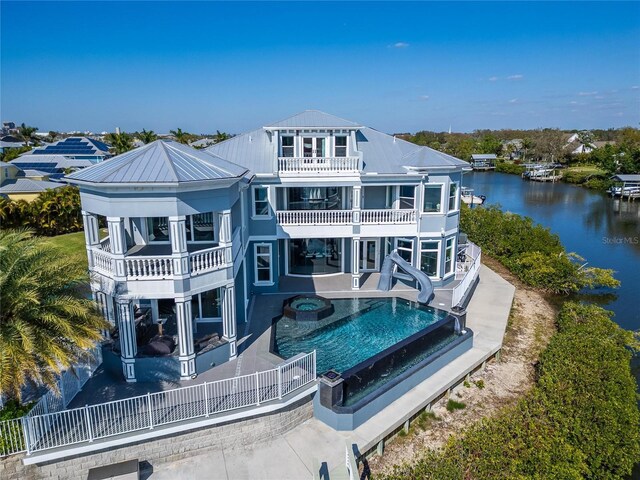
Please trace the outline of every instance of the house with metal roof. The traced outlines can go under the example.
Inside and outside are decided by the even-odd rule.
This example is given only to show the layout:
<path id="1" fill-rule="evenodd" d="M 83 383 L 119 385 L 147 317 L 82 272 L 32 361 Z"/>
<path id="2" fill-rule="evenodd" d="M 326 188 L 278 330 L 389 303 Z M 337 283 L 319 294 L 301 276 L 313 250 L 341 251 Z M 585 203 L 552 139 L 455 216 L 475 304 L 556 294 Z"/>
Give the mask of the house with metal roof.
<path id="1" fill-rule="evenodd" d="M 60 180 L 64 175 L 95 164 L 92 160 L 70 158 L 64 155 L 38 154 L 25 154 L 9 162 L 24 170 L 37 170 L 46 173 L 51 180 Z"/>
<path id="2" fill-rule="evenodd" d="M 63 187 L 65 184 L 49 181 L 48 175 L 44 172 L 26 169 L 23 169 L 10 163 L 0 162 L 0 195 L 11 200 L 19 200 L 32 201 L 37 198 L 39 194 L 47 190 Z"/>
<path id="3" fill-rule="evenodd" d="M 300 282 L 331 279 L 350 292 L 372 287 L 367 283 L 394 277 L 413 287 L 450 288 L 457 280 L 460 259 L 458 241 L 462 174 L 472 169 L 466 161 L 326 113 L 310 110 L 253 130 L 200 150 L 172 141 L 159 140 L 64 177 L 80 189 L 93 293 L 101 309 L 117 330 L 111 353 L 120 360 L 105 365 L 121 365 L 126 380 L 187 379 L 237 355 L 237 325 L 246 322 L 251 298 L 281 292 Z M 108 225 L 108 236 L 101 238 L 99 224 Z"/>
<path id="4" fill-rule="evenodd" d="M 83 160 L 88 160 L 94 163 L 97 163 L 111 157 L 108 145 L 100 141 L 87 137 L 68 137 L 64 139 L 44 146 L 38 146 L 26 154 L 31 155 L 61 155 L 70 159 Z"/>
<path id="5" fill-rule="evenodd" d="M 479 171 L 495 169 L 495 164 L 497 157 L 495 154 L 472 154 L 471 167 L 475 170 L 481 170 Z"/>

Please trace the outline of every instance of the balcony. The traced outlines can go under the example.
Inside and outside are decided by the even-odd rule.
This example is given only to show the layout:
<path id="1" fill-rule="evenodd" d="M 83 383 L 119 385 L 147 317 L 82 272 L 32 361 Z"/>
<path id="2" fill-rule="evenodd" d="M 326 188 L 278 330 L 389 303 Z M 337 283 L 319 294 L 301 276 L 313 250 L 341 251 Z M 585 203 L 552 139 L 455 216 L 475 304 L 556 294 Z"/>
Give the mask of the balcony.
<path id="1" fill-rule="evenodd" d="M 360 162 L 359 157 L 278 157 L 278 171 L 280 175 L 301 175 L 324 174 L 357 174 L 360 170 Z"/>
<path id="2" fill-rule="evenodd" d="M 124 272 L 127 280 L 161 280 L 172 279 L 174 275 L 173 256 L 165 254 L 158 254 L 142 255 L 137 252 L 145 253 L 145 248 L 141 248 L 136 252 L 124 256 Z M 189 261 L 190 275 L 193 277 L 232 266 L 231 257 L 231 246 L 216 246 L 211 248 L 202 249 L 189 252 Z M 108 243 L 103 240 L 100 248 L 92 248 L 93 264 L 93 270 L 108 277 L 116 276 L 114 257 L 111 252 L 104 248 Z"/>
<path id="3" fill-rule="evenodd" d="M 353 210 L 292 210 L 290 211 L 277 211 L 276 216 L 277 220 L 280 225 L 348 225 L 353 223 Z M 391 225 L 416 224 L 416 210 L 374 209 L 360 210 L 360 218 L 362 224 L 375 225 Z"/>

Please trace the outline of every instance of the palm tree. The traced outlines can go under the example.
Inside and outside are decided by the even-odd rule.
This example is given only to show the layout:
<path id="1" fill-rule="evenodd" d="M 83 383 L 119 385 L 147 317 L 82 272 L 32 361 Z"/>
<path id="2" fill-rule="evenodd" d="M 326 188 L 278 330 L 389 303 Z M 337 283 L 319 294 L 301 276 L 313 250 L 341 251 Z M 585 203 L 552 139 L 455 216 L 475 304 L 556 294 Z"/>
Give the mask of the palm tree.
<path id="1" fill-rule="evenodd" d="M 216 143 L 219 143 L 232 137 L 233 136 L 225 132 L 221 132 L 218 130 L 216 130 L 216 134 L 214 137 Z"/>
<path id="2" fill-rule="evenodd" d="M 48 143 L 52 143 L 55 142 L 57 137 L 58 137 L 59 133 L 55 131 L 49 131 L 47 138 L 46 136 L 46 140 Z"/>
<path id="3" fill-rule="evenodd" d="M 523 138 L 521 143 L 521 147 L 523 151 L 523 161 L 526 162 L 526 155 L 529 149 L 533 148 L 534 144 L 532 140 L 528 138 L 524 137 L 526 138 Z"/>
<path id="4" fill-rule="evenodd" d="M 0 344 L 0 395 L 19 400 L 22 387 L 30 383 L 42 384 L 56 391 L 56 375 L 86 356 L 88 351 L 101 337 L 100 329 L 108 328 L 108 324 L 98 314 L 92 301 L 86 298 L 79 288 L 86 283 L 86 272 L 53 245 L 32 236 L 31 232 L 23 230 L 3 230 L 0 234 Z"/>
<path id="5" fill-rule="evenodd" d="M 34 136 L 35 132 L 37 132 L 39 128 L 25 125 L 23 122 L 18 128 L 18 133 L 21 139 L 27 144 L 31 142 L 36 143 L 37 139 Z"/>
<path id="6" fill-rule="evenodd" d="M 137 134 L 137 138 L 145 144 L 147 144 L 157 140 L 157 136 L 153 130 L 147 131 L 144 128 L 142 131 Z"/>
<path id="7" fill-rule="evenodd" d="M 118 155 L 124 153 L 133 149 L 134 148 L 132 136 L 124 132 L 118 133 L 110 133 L 105 136 L 105 141 L 111 145 L 111 151 Z"/>
<path id="8" fill-rule="evenodd" d="M 170 134 L 174 137 L 177 142 L 184 144 L 188 144 L 191 139 L 193 136 L 187 132 L 182 131 L 180 127 L 176 130 L 170 130 Z"/>

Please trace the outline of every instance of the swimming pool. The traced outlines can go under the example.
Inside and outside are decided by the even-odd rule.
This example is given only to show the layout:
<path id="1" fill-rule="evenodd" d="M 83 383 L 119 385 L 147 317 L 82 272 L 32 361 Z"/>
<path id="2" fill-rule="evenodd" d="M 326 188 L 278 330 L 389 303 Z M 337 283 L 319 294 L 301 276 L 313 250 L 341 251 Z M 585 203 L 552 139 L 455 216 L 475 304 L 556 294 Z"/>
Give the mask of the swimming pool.
<path id="1" fill-rule="evenodd" d="M 424 306 L 401 298 L 371 298 L 331 299 L 335 310 L 331 316 L 315 322 L 297 322 L 285 317 L 278 318 L 273 326 L 275 331 L 273 349 L 275 353 L 286 359 L 301 353 L 316 350 L 318 374 L 332 369 L 342 373 L 446 317 L 447 312 Z"/>

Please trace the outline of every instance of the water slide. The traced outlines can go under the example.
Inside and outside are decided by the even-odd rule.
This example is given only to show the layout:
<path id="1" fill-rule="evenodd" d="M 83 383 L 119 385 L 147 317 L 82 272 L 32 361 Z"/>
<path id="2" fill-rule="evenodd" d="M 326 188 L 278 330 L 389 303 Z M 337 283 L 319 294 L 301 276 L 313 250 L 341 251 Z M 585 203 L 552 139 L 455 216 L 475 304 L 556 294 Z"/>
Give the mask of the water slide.
<path id="1" fill-rule="evenodd" d="M 378 286 L 378 290 L 385 291 L 389 291 L 392 286 L 393 270 L 394 264 L 411 276 L 417 281 L 420 290 L 418 295 L 417 302 L 424 304 L 428 304 L 433 297 L 434 289 L 431 281 L 427 275 L 407 262 L 398 254 L 397 250 L 393 250 L 385 259 L 380 274 Z"/>

